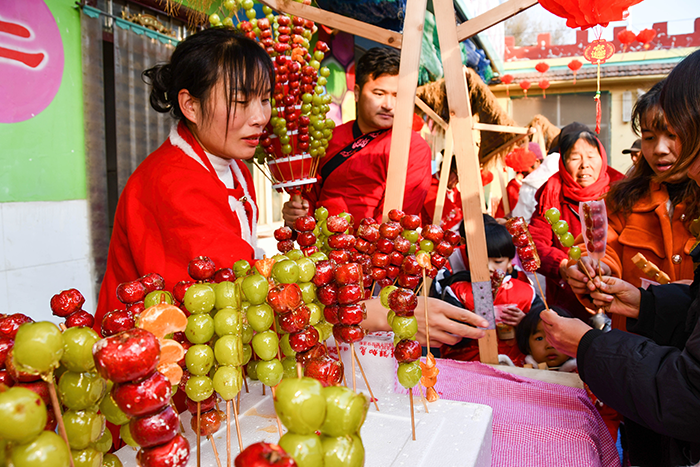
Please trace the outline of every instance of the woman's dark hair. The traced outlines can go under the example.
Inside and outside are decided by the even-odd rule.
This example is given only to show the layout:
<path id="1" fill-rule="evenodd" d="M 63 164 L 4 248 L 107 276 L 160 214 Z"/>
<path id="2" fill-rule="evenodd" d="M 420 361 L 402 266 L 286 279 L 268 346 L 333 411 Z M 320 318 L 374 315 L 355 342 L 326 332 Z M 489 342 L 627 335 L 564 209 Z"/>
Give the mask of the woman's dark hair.
<path id="1" fill-rule="evenodd" d="M 355 73 L 355 81 L 360 91 L 369 79 L 376 79 L 382 75 L 398 75 L 399 71 L 400 58 L 400 54 L 398 50 L 392 48 L 380 47 L 375 47 L 367 51 L 358 61 Z"/>
<path id="2" fill-rule="evenodd" d="M 599 140 L 586 126 L 576 122 L 572 124 L 568 125 L 561 130 L 559 141 L 559 151 L 564 164 L 568 159 L 572 149 L 576 142 L 581 138 L 599 151 Z"/>
<path id="3" fill-rule="evenodd" d="M 658 178 L 653 170 L 644 157 L 640 157 L 629 176 L 613 184 L 606 196 L 606 201 L 611 213 L 620 212 L 624 214 L 631 213 L 634 205 L 650 192 L 650 183 Z M 660 105 L 659 98 L 666 80 L 662 80 L 654 85 L 648 92 L 638 99 L 633 109 L 632 120 L 632 126 L 636 134 L 641 136 L 643 128 L 663 132 L 667 129 L 663 110 Z M 672 200 L 675 205 L 683 200 L 687 203 L 686 214 L 692 220 L 700 215 L 700 187 L 691 180 L 686 179 L 685 181 L 675 184 L 678 188 L 678 197 Z"/>
<path id="4" fill-rule="evenodd" d="M 524 315 L 525 316 L 515 328 L 516 342 L 519 349 L 524 355 L 529 355 L 531 352 L 529 341 L 530 336 L 536 332 L 536 328 L 540 321 L 540 316 L 542 309 L 532 310 Z M 565 309 L 558 306 L 554 306 L 549 308 L 560 316 L 570 318 L 571 314 Z"/>
<path id="5" fill-rule="evenodd" d="M 663 181 L 678 173 L 687 173 L 689 166 L 693 163 L 700 153 L 700 84 L 697 78 L 700 74 L 700 51 L 696 51 L 678 63 L 668 76 L 660 95 L 659 100 L 664 111 L 668 122 L 682 144 L 678 160 L 672 169 L 665 172 L 659 179 Z"/>
<path id="6" fill-rule="evenodd" d="M 162 113 L 170 112 L 174 117 L 180 120 L 185 119 L 179 105 L 178 96 L 181 90 L 187 90 L 192 96 L 200 101 L 204 118 L 207 119 L 208 103 L 213 87 L 222 79 L 227 109 L 227 128 L 229 123 L 231 111 L 237 101 L 248 101 L 254 97 L 271 95 L 274 82 L 274 68 L 268 55 L 258 43 L 229 28 L 218 27 L 206 29 L 188 37 L 177 46 L 171 57 L 170 63 L 158 65 L 143 72 L 142 76 L 145 82 L 151 86 L 150 103 L 155 110 Z"/>

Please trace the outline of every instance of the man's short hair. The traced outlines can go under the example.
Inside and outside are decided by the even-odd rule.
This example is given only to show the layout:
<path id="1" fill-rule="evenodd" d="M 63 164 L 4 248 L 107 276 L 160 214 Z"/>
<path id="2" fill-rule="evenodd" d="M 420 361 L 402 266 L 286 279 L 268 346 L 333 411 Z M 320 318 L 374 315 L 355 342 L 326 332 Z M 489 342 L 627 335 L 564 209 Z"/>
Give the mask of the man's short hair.
<path id="1" fill-rule="evenodd" d="M 390 75 L 398 75 L 399 71 L 400 58 L 400 54 L 398 50 L 392 48 L 380 47 L 375 47 L 367 51 L 358 61 L 355 74 L 356 84 L 361 89 L 370 78 L 374 80 L 380 76 L 385 74 Z"/>

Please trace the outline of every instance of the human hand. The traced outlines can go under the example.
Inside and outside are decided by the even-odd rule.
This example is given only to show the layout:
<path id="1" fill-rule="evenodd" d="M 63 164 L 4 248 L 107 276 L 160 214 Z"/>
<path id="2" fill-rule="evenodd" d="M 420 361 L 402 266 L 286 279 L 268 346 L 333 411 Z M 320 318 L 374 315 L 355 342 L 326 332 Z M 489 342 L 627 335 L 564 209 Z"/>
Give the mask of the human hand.
<path id="1" fill-rule="evenodd" d="M 463 338 L 471 338 L 478 339 L 485 335 L 483 328 L 488 327 L 488 322 L 471 311 L 456 307 L 436 298 L 428 298 L 430 333 L 431 346 L 435 347 L 443 344 L 454 345 Z M 367 318 L 362 322 L 362 326 L 368 331 L 390 331 L 391 329 L 387 322 L 386 315 L 388 310 L 382 306 L 379 299 L 372 299 L 364 302 L 367 310 Z M 417 339 L 422 345 L 426 345 L 426 337 L 424 303 L 425 298 L 421 296 L 418 300 L 418 304 L 415 314 L 418 326 Z"/>
<path id="2" fill-rule="evenodd" d="M 524 318 L 525 314 L 517 305 L 512 304 L 500 307 L 500 318 L 503 323 L 512 326 L 517 326 L 522 319 Z"/>
<path id="3" fill-rule="evenodd" d="M 547 309 L 541 312 L 540 317 L 545 325 L 543 326 L 547 341 L 557 350 L 562 353 L 571 357 L 576 357 L 578 346 L 584 334 L 593 328 L 578 319 L 559 316 L 556 312 Z"/>
<path id="4" fill-rule="evenodd" d="M 293 226 L 295 220 L 298 218 L 308 214 L 309 207 L 309 203 L 307 200 L 300 197 L 294 197 L 288 201 L 284 203 L 282 210 L 283 218 L 286 226 Z"/>
<path id="5" fill-rule="evenodd" d="M 596 268 L 596 262 L 591 258 L 586 256 L 581 258 L 576 262 L 568 265 L 569 261 L 564 261 L 565 272 L 560 272 L 565 281 L 570 285 L 574 293 L 581 295 L 587 294 L 596 290 L 594 283 L 589 280 L 598 274 Z M 612 272 L 610 267 L 603 262 L 600 262 L 600 271 L 603 276 L 609 276 Z"/>
<path id="6" fill-rule="evenodd" d="M 609 276 L 603 276 L 601 280 L 600 276 L 594 278 L 593 283 L 598 289 L 590 294 L 595 305 L 601 307 L 608 307 L 610 312 L 622 315 L 628 317 L 637 318 L 639 315 L 639 309 L 641 301 L 641 293 L 639 289 L 624 280 Z"/>

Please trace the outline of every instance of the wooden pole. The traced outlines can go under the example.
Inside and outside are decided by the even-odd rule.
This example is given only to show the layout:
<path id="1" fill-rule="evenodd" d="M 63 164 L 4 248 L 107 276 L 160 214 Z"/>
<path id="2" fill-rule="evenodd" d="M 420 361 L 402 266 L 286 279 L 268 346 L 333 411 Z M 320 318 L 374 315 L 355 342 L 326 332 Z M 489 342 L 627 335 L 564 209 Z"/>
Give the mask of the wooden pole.
<path id="1" fill-rule="evenodd" d="M 473 36 L 537 4 L 539 0 L 510 0 L 470 20 L 463 23 L 456 27 L 457 39 L 460 42 Z M 437 12 L 437 7 L 434 8 Z"/>
<path id="2" fill-rule="evenodd" d="M 455 23 L 454 6 L 452 0 L 434 0 L 434 8 L 445 78 L 445 82 L 450 113 L 450 125 L 454 131 L 454 135 L 458 172 L 460 179 L 461 193 L 468 253 L 470 263 L 475 302 L 479 296 L 479 305 L 475 311 L 486 318 L 491 323 L 495 323 L 491 294 L 484 293 L 489 283 L 488 292 L 490 292 L 490 278 L 488 270 L 488 260 L 479 190 L 481 185 L 478 155 L 474 152 L 474 144 L 472 131 L 473 125 L 466 78 L 462 64 Z M 479 340 L 480 358 L 483 363 L 498 363 L 497 337 L 495 329 L 486 329 L 486 337 Z"/>
<path id="3" fill-rule="evenodd" d="M 396 208 L 402 210 L 412 131 L 412 118 L 415 101 L 423 30 L 427 0 L 407 0 L 403 32 L 403 39 L 400 62 L 398 90 L 391 137 L 391 146 L 388 164 L 386 189 L 383 210 L 383 219 L 387 221 L 389 210 Z M 453 5 L 449 8 L 454 9 Z"/>

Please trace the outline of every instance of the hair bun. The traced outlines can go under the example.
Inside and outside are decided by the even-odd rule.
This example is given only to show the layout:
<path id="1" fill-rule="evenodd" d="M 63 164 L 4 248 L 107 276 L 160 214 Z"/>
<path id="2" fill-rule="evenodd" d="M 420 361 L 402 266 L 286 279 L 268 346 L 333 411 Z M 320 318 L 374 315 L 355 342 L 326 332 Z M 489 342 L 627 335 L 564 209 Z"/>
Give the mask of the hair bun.
<path id="1" fill-rule="evenodd" d="M 143 80 L 151 86 L 151 90 L 149 100 L 151 105 L 157 112 L 164 113 L 168 113 L 173 106 L 172 100 L 174 96 L 167 94 L 172 85 L 172 73 L 170 64 L 161 64 L 146 70 L 142 73 Z"/>

